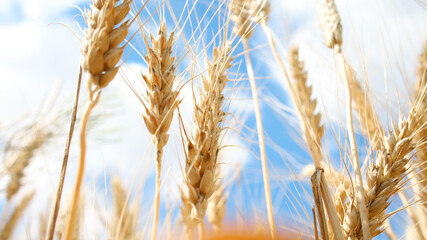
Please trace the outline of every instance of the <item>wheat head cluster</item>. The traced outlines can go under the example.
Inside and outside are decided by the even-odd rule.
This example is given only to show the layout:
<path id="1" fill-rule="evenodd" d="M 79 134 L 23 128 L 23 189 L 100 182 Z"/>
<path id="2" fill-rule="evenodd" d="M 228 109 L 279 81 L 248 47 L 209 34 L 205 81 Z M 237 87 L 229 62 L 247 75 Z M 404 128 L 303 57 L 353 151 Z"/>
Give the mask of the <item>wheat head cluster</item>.
<path id="1" fill-rule="evenodd" d="M 410 91 L 398 93 L 411 100 L 394 116 L 388 112 L 386 117 L 379 114 L 373 98 L 386 99 L 386 94 L 373 96 L 345 51 L 349 45 L 342 32 L 352 28 L 342 24 L 340 11 L 334 0 L 317 0 L 318 22 L 324 37 L 312 41 L 322 41 L 336 62 L 334 71 L 344 98 L 340 99 L 345 118 L 340 123 L 339 134 L 328 128 L 332 125 L 322 111 L 321 96 L 316 95 L 298 45 L 283 47 L 283 39 L 276 35 L 269 21 L 273 5 L 269 0 L 220 0 L 202 3 L 215 17 L 198 16 L 195 10 L 199 1 L 185 1 L 184 12 L 174 15 L 174 1 L 94 0 L 89 6 L 76 7 L 81 11 L 83 30 L 76 34 L 81 51 L 79 72 L 71 111 L 48 118 L 43 114 L 8 138 L 3 154 L 1 178 L 5 180 L 0 192 L 3 198 L 0 221 L 0 240 L 15 239 L 69 240 L 88 239 L 345 239 L 427 239 L 427 39 L 421 50 Z M 84 183 L 91 173 L 84 168 L 94 155 L 85 153 L 93 147 L 86 141 L 92 137 L 91 130 L 107 117 L 97 114 L 96 109 L 110 103 L 101 100 L 114 81 L 123 81 L 128 87 L 128 95 L 141 104 L 138 120 L 152 141 L 153 158 L 143 171 L 156 173 L 149 200 L 124 183 L 132 180 L 114 176 L 109 179 L 104 200 L 111 204 L 104 210 L 94 200 L 89 207 L 86 200 L 93 194 Z M 285 191 L 270 186 L 276 166 L 267 150 L 271 145 L 263 124 L 269 117 L 262 107 L 266 96 L 258 85 L 265 86 L 266 79 L 259 76 L 252 61 L 257 48 L 268 49 L 274 58 L 268 60 L 258 56 L 258 60 L 274 66 L 289 97 L 290 113 L 297 119 L 301 138 L 282 141 L 302 141 L 312 164 L 306 167 L 303 174 L 297 173 L 291 187 L 297 185 L 304 189 L 296 193 L 300 202 L 305 202 L 303 214 L 296 214 L 296 220 L 282 221 L 281 211 L 275 211 L 277 191 Z M 233 94 L 246 80 L 250 89 L 247 100 L 254 118 L 252 149 L 245 149 L 255 156 L 260 176 L 260 199 L 246 195 L 236 198 L 240 189 L 248 187 L 238 181 L 241 169 L 233 168 L 234 178 L 225 178 L 223 157 L 235 148 L 226 145 L 225 139 L 230 131 L 239 134 L 241 129 L 250 128 L 230 106 L 240 99 Z M 39 208 L 37 221 L 28 222 L 29 207 L 39 190 L 25 188 L 29 165 L 36 160 L 42 149 L 54 140 L 66 142 L 53 195 L 43 197 L 48 208 L 43 211 Z M 172 155 L 164 153 L 169 148 L 178 148 L 183 154 L 172 161 L 179 162 L 181 178 L 170 185 L 165 179 L 171 167 L 167 165 Z M 257 217 L 242 213 L 240 223 L 227 218 L 239 204 L 259 200 L 254 206 L 262 206 Z M 345 143 L 335 142 L 341 154 L 341 164 L 331 161 L 325 137 L 328 131 L 343 137 Z M 126 77 L 127 58 L 137 52 L 144 70 L 138 70 L 139 80 L 135 82 Z M 392 219 L 402 214 L 412 227 L 410 234 L 401 230 L 399 224 L 391 224 Z M 164 191 L 169 191 L 171 187 L 179 196 L 165 207 Z M 98 213 L 98 223 L 88 224 L 84 213 L 89 209 Z M 191 108 L 191 120 L 187 121 L 183 115 L 186 108 Z M 55 128 L 69 126 L 65 134 L 58 134 Z M 69 160 L 76 161 L 77 168 L 67 168 Z M 184 28 L 191 25 L 192 33 L 189 37 Z M 185 99 L 190 97 L 192 104 L 184 106 Z M 76 149 L 77 157 L 70 153 L 70 149 Z M 77 138 L 72 142 L 75 125 Z M 39 231 L 30 231 L 30 226 L 35 226 Z M 267 40 L 260 44 L 259 35 Z M 296 228 L 297 222 L 306 227 Z M 63 184 L 71 178 L 71 184 Z"/>

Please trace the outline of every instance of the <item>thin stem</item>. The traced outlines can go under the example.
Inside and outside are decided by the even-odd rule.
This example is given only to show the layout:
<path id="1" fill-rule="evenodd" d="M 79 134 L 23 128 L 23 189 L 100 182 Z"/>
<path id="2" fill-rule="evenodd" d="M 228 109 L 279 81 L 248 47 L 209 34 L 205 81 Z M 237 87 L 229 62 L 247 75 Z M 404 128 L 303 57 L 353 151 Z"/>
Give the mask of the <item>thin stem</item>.
<path id="1" fill-rule="evenodd" d="M 158 221 L 159 216 L 160 198 L 161 177 L 161 167 L 162 167 L 161 163 L 162 159 L 163 151 L 162 149 L 158 149 L 158 147 L 160 140 L 156 140 L 156 150 L 157 148 L 156 157 L 156 167 L 157 165 L 156 174 L 156 182 L 155 191 L 154 210 L 154 214 L 152 231 L 151 240 L 155 240 L 157 235 Z"/>
<path id="2" fill-rule="evenodd" d="M 205 237 L 205 226 L 203 218 L 202 220 L 199 224 L 198 229 L 199 236 L 199 240 L 203 240 L 205 239 L 204 235 Z"/>
<path id="3" fill-rule="evenodd" d="M 324 205 L 321 196 L 320 196 L 322 191 L 321 188 L 321 179 L 322 169 L 317 169 L 313 174 L 311 178 L 312 188 L 314 201 L 314 205 L 313 214 L 316 215 L 314 210 L 316 210 L 317 214 L 317 219 L 319 223 L 320 232 L 321 234 L 322 240 L 328 240 L 329 238 L 327 223 L 324 207 Z M 317 236 L 316 218 L 314 218 L 315 229 L 315 233 Z"/>
<path id="4" fill-rule="evenodd" d="M 73 108 L 72 113 L 70 126 L 65 148 L 62 165 L 61 169 L 60 176 L 54 201 L 54 203 L 52 206 L 51 213 L 49 219 L 47 232 L 45 240 L 52 240 L 54 235 L 57 217 L 59 211 L 62 194 L 64 182 L 65 177 L 67 168 L 69 154 L 71 142 L 73 136 L 76 119 L 80 91 L 82 75 L 82 68 L 83 67 L 79 66 L 79 71 L 75 99 Z"/>
<path id="5" fill-rule="evenodd" d="M 79 165 L 77 177 L 74 190 L 69 221 L 66 227 L 65 236 L 65 240 L 71 240 L 72 236 L 77 209 L 78 201 L 80 193 L 80 190 L 84 174 L 85 167 L 86 149 L 86 130 L 89 117 L 92 110 L 96 104 L 98 98 L 94 101 L 90 101 L 87 106 L 81 121 L 80 136 L 80 150 Z"/>
<path id="6" fill-rule="evenodd" d="M 349 79 L 346 73 L 346 64 L 342 54 L 340 50 L 336 48 L 336 53 L 338 54 L 340 61 L 340 65 L 344 81 L 346 93 L 346 104 L 347 126 L 348 132 L 351 150 L 351 159 L 354 170 L 355 178 L 355 189 L 358 206 L 360 214 L 363 237 L 366 240 L 371 239 L 369 224 L 368 213 L 367 209 L 366 204 L 365 194 L 363 186 L 363 182 L 359 160 L 358 153 L 357 145 L 355 136 L 353 124 L 352 107 L 352 98 L 350 84 Z"/>
<path id="7" fill-rule="evenodd" d="M 270 187 L 269 183 L 268 170 L 266 155 L 261 115 L 258 97 L 256 84 L 252 66 L 248 50 L 249 50 L 249 47 L 247 39 L 242 39 L 243 44 L 245 49 L 245 55 L 247 70 L 249 77 L 252 93 L 252 97 L 255 110 L 256 123 L 261 157 L 263 178 L 265 193 L 266 202 L 270 232 L 272 239 L 277 239 L 275 226 L 274 219 L 272 203 Z"/>
<path id="8" fill-rule="evenodd" d="M 190 227 L 188 227 L 188 225 L 185 227 L 186 235 L 187 240 L 193 240 L 194 238 L 194 229 Z"/>

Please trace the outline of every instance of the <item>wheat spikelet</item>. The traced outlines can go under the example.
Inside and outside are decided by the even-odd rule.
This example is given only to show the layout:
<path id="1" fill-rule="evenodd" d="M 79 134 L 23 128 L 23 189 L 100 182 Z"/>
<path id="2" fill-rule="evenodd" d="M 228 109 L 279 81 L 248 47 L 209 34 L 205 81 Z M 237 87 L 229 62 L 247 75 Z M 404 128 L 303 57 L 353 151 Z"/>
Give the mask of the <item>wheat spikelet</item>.
<path id="1" fill-rule="evenodd" d="M 318 4 L 319 6 L 319 14 L 320 24 L 323 30 L 323 34 L 326 46 L 330 48 L 335 48 L 340 49 L 343 41 L 342 36 L 342 30 L 341 19 L 335 4 L 335 0 L 320 0 Z"/>
<path id="2" fill-rule="evenodd" d="M 8 202 L 18 192 L 22 184 L 22 180 L 24 176 L 24 171 L 29 164 L 31 160 L 34 156 L 37 150 L 41 148 L 53 134 L 50 132 L 42 129 L 37 126 L 32 126 L 24 131 L 23 132 L 24 136 L 19 136 L 21 143 L 12 143 L 13 146 L 9 146 L 6 151 L 5 160 L 6 172 L 10 175 L 10 179 L 8 184 L 6 188 L 6 195 Z"/>
<path id="3" fill-rule="evenodd" d="M 216 175 L 215 190 L 211 197 L 210 198 L 208 203 L 207 212 L 208 221 L 212 224 L 216 233 L 220 233 L 222 229 L 222 222 L 226 212 L 226 207 L 227 197 L 225 194 L 225 187 L 224 183 L 220 180 L 220 171 L 221 173 L 219 166 L 217 166 L 216 171 Z"/>
<path id="4" fill-rule="evenodd" d="M 384 147 L 377 154 L 375 163 L 371 164 L 368 169 L 366 174 L 367 182 L 366 191 L 367 199 L 366 206 L 369 212 L 369 220 L 370 232 L 373 238 L 382 232 L 381 226 L 388 217 L 385 212 L 390 203 L 389 198 L 400 189 L 400 184 L 407 171 L 407 164 L 410 159 L 406 157 L 415 147 L 413 140 L 414 134 L 418 131 L 417 127 L 420 121 L 420 117 L 416 115 L 414 109 L 407 118 L 400 121 L 400 124 L 384 140 Z M 360 218 L 358 210 L 353 199 L 346 207 L 346 211 L 343 223 L 343 228 L 347 238 L 352 239 L 357 239 L 361 237 L 362 233 L 360 225 Z"/>
<path id="5" fill-rule="evenodd" d="M 0 230 L 0 239 L 5 240 L 11 239 L 12 234 L 17 224 L 23 213 L 26 209 L 32 199 L 35 193 L 31 192 L 23 197 L 23 198 L 20 202 L 14 209 L 12 213 L 5 224 Z"/>
<path id="6" fill-rule="evenodd" d="M 307 86 L 307 74 L 304 69 L 304 63 L 299 60 L 299 52 L 297 47 L 292 47 L 290 51 L 290 55 L 289 60 L 291 68 L 290 69 L 291 76 L 294 80 L 293 84 L 296 94 L 296 104 L 299 104 L 301 126 L 305 139 L 309 146 L 309 148 L 313 158 L 318 160 L 320 162 L 322 161 L 321 150 L 321 139 L 324 134 L 324 126 L 320 124 L 321 116 L 319 113 L 315 114 L 314 112 L 318 101 L 311 99 L 312 92 L 312 88 Z"/>
<path id="7" fill-rule="evenodd" d="M 213 51 L 213 61 L 207 61 L 208 70 L 207 77 L 202 77 L 202 88 L 200 91 L 200 100 L 195 106 L 193 120 L 194 121 L 192 134 L 191 138 L 187 136 L 186 158 L 185 169 L 185 185 L 182 191 L 182 197 L 183 205 L 181 206 L 182 216 L 186 226 L 187 236 L 190 238 L 196 226 L 203 221 L 207 206 L 208 201 L 215 189 L 215 172 L 219 148 L 219 144 L 222 128 L 220 125 L 224 118 L 225 113 L 221 110 L 224 98 L 222 93 L 228 81 L 225 71 L 231 67 L 230 46 L 228 42 Z"/>
<path id="8" fill-rule="evenodd" d="M 175 59 L 172 55 L 172 50 L 174 39 L 174 32 L 172 32 L 168 38 L 167 32 L 166 23 L 162 22 L 159 29 L 157 39 L 150 33 L 150 39 L 152 43 L 152 47 L 150 47 L 147 36 L 143 33 L 144 40 L 148 53 L 145 57 L 149 67 L 149 75 L 142 75 L 147 87 L 147 104 L 144 104 L 145 110 L 143 117 L 147 128 L 152 136 L 156 149 L 156 163 L 157 167 L 156 178 L 156 188 L 154 208 L 154 216 L 152 234 L 152 239 L 156 239 L 159 210 L 160 196 L 161 174 L 163 149 L 167 142 L 169 137 L 168 131 L 170 127 L 174 111 L 178 105 L 177 97 L 179 92 L 171 90 L 176 79 L 175 72 Z"/>
<path id="9" fill-rule="evenodd" d="M 112 190 L 114 206 L 114 211 L 112 220 L 111 225 L 112 235 L 110 239 L 136 239 L 136 232 L 138 212 L 136 209 L 129 209 L 128 207 L 126 190 L 123 185 L 119 178 L 116 177 L 112 179 Z"/>

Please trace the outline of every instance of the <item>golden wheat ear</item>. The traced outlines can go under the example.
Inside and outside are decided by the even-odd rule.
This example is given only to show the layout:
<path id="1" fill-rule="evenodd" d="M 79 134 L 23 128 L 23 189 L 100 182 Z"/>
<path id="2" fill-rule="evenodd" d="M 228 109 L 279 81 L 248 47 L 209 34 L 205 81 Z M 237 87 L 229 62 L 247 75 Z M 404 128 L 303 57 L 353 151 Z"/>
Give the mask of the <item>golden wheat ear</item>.
<path id="1" fill-rule="evenodd" d="M 87 75 L 87 84 L 89 91 L 91 101 L 95 100 L 95 93 L 108 85 L 113 80 L 120 68 L 116 66 L 123 54 L 124 48 L 119 46 L 128 35 L 129 21 L 123 21 L 130 10 L 130 5 L 133 0 L 125 0 L 120 4 L 116 6 L 117 0 L 94 0 L 93 4 L 87 12 L 87 22 L 88 28 L 84 30 L 85 38 L 82 48 L 82 65 Z"/>
<path id="2" fill-rule="evenodd" d="M 203 232 L 204 226 L 203 220 L 205 215 L 209 199 L 215 191 L 215 176 L 220 137 L 222 129 L 221 125 L 224 119 L 225 114 L 222 108 L 224 97 L 222 93 L 228 81 L 227 75 L 225 71 L 231 67 L 230 44 L 227 42 L 214 50 L 212 61 L 207 61 L 208 68 L 206 77 L 202 76 L 202 89 L 200 89 L 200 100 L 195 106 L 193 118 L 193 129 L 191 137 L 186 137 L 186 146 L 185 179 L 184 186 L 182 190 L 182 199 L 181 214 L 186 225 L 187 238 L 192 239 L 194 229 L 199 225 L 199 231 Z"/>
<path id="3" fill-rule="evenodd" d="M 81 186 L 84 175 L 84 171 L 86 154 L 86 133 L 87 123 L 91 112 L 97 103 L 102 89 L 106 87 L 115 77 L 119 69 L 117 65 L 121 58 L 124 50 L 124 46 L 119 46 L 124 40 L 128 34 L 129 22 L 124 20 L 130 10 L 130 5 L 133 0 L 125 0 L 117 5 L 119 1 L 115 0 L 94 0 L 90 8 L 87 12 L 86 20 L 88 27 L 85 31 L 85 37 L 82 49 L 82 60 L 81 65 L 85 71 L 89 96 L 89 101 L 81 121 L 80 138 L 80 152 L 78 173 L 74 189 L 74 193 L 69 220 L 65 233 L 65 240 L 71 240 L 74 226 L 74 220 Z"/>
<path id="4" fill-rule="evenodd" d="M 163 149 L 167 143 L 169 138 L 169 130 L 173 117 L 174 112 L 179 103 L 178 98 L 179 91 L 172 90 L 177 80 L 175 73 L 176 68 L 175 57 L 172 56 L 174 43 L 174 30 L 168 36 L 167 31 L 166 23 L 162 20 L 158 31 L 157 38 L 150 33 L 149 40 L 144 32 L 143 35 L 144 42 L 148 52 L 145 56 L 148 65 L 149 73 L 141 75 L 146 85 L 147 93 L 147 102 L 143 104 L 146 112 L 142 115 L 146 126 L 151 135 L 156 151 L 156 182 L 154 206 L 154 215 L 151 239 L 156 239 L 159 214 L 161 177 Z"/>

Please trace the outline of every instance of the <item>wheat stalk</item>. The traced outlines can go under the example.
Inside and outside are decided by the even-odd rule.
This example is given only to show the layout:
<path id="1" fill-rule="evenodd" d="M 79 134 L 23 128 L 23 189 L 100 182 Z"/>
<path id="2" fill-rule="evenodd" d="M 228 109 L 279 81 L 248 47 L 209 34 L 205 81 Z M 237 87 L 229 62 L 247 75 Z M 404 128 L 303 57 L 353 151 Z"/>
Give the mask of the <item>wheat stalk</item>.
<path id="1" fill-rule="evenodd" d="M 81 84 L 82 74 L 82 66 L 79 66 L 79 70 L 75 97 L 73 109 L 72 109 L 70 125 L 66 142 L 62 164 L 55 197 L 52 207 L 48 222 L 47 223 L 47 231 L 44 235 L 45 237 L 39 239 L 51 240 L 53 239 L 55 230 L 56 222 L 59 211 L 62 196 L 63 188 L 68 162 L 69 153 L 72 139 L 74 132 L 75 124 L 77 116 L 77 112 L 79 100 Z"/>
<path id="2" fill-rule="evenodd" d="M 232 13 L 231 18 L 234 22 L 234 32 L 241 37 L 243 45 L 245 49 L 245 57 L 247 70 L 251 87 L 252 97 L 255 113 L 261 160 L 265 195 L 270 233 L 272 238 L 276 239 L 276 233 L 272 203 L 270 186 L 269 182 L 267 161 L 264 138 L 264 134 L 258 96 L 256 83 L 249 52 L 249 45 L 248 40 L 252 34 L 253 26 L 255 25 L 254 21 L 259 21 L 266 18 L 268 19 L 270 7 L 269 2 L 264 0 L 256 1 L 251 0 L 247 1 L 239 0 L 232 0 L 230 4 L 230 9 Z"/>
<path id="3" fill-rule="evenodd" d="M 7 240 L 11 237 L 14 230 L 19 220 L 34 196 L 34 192 L 25 195 L 18 205 L 15 207 L 11 215 L 6 223 L 0 230 L 0 239 L 5 240 Z"/>
<path id="4" fill-rule="evenodd" d="M 231 67 L 230 47 L 230 43 L 226 42 L 218 48 L 214 48 L 212 61 L 207 60 L 207 64 L 208 68 L 206 77 L 202 76 L 202 89 L 200 89 L 200 101 L 195 104 L 193 120 L 193 129 L 191 138 L 186 136 L 187 145 L 186 150 L 185 175 L 185 185 L 182 191 L 182 202 L 181 211 L 183 219 L 186 224 L 186 231 L 188 239 L 192 239 L 194 230 L 199 224 L 203 227 L 203 220 L 207 208 L 208 200 L 212 195 L 215 189 L 215 175 L 219 145 L 222 129 L 221 125 L 226 114 L 221 110 L 224 98 L 222 93 L 228 81 L 225 71 Z"/>
<path id="5" fill-rule="evenodd" d="M 334 0 L 321 0 L 319 6 L 320 23 L 324 33 L 325 45 L 333 49 L 340 59 L 340 64 L 342 75 L 344 79 L 345 88 L 347 100 L 346 101 L 347 128 L 350 142 L 351 152 L 351 159 L 354 171 L 355 181 L 354 191 L 356 195 L 358 209 L 360 213 L 360 218 L 362 227 L 363 235 L 362 234 L 363 239 L 367 240 L 371 239 L 371 235 L 369 227 L 369 218 L 366 206 L 366 200 L 365 191 L 363 187 L 363 181 L 358 154 L 357 145 L 353 126 L 352 105 L 352 93 L 350 79 L 347 69 L 346 64 L 341 52 L 342 44 L 342 29 L 341 20 L 335 4 Z"/>
<path id="6" fill-rule="evenodd" d="M 152 136 L 153 141 L 156 147 L 156 184 L 154 206 L 154 215 L 152 233 L 152 240 L 156 239 L 159 213 L 160 196 L 161 174 L 163 149 L 167 142 L 169 137 L 168 131 L 170 127 L 174 111 L 178 105 L 177 97 L 179 92 L 172 90 L 173 85 L 176 80 L 174 63 L 175 59 L 172 55 L 172 50 L 174 38 L 174 32 L 172 32 L 168 38 L 167 32 L 166 23 L 162 21 L 158 33 L 158 38 L 156 39 L 150 33 L 150 39 L 153 46 L 150 47 L 147 37 L 143 32 L 144 41 L 149 54 L 145 55 L 149 68 L 149 75 L 142 75 L 147 87 L 147 104 L 144 104 L 145 112 L 143 116 L 147 128 Z"/>
<path id="7" fill-rule="evenodd" d="M 126 37 L 128 33 L 128 29 L 130 25 L 129 21 L 123 21 L 130 10 L 130 5 L 133 0 L 124 0 L 121 4 L 116 6 L 118 0 L 94 0 L 90 10 L 87 11 L 86 20 L 88 27 L 85 31 L 85 38 L 82 49 L 82 66 L 86 73 L 89 96 L 89 102 L 81 120 L 80 139 L 80 152 L 78 173 L 75 185 L 69 221 L 66 229 L 65 240 L 71 240 L 72 234 L 81 185 L 83 180 L 86 154 L 86 129 L 88 120 L 91 112 L 97 103 L 102 89 L 106 87 L 115 77 L 119 69 L 117 65 L 123 53 L 124 47 L 119 47 Z"/>

